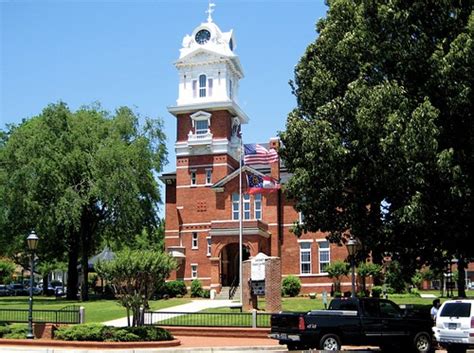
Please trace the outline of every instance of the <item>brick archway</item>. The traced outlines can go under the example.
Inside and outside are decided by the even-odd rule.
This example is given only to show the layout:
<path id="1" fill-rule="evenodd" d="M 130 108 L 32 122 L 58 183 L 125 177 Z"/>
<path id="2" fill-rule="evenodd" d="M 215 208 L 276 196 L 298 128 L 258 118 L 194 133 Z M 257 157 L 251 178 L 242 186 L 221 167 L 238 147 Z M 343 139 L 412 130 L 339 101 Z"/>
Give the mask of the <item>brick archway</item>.
<path id="1" fill-rule="evenodd" d="M 225 287 L 237 284 L 239 280 L 239 274 L 240 270 L 239 261 L 239 244 L 235 242 L 229 243 L 222 247 L 219 255 L 220 261 L 220 282 L 223 287 Z M 242 253 L 243 261 L 247 260 L 251 255 L 251 251 L 249 248 L 248 244 L 243 244 L 243 251 Z"/>

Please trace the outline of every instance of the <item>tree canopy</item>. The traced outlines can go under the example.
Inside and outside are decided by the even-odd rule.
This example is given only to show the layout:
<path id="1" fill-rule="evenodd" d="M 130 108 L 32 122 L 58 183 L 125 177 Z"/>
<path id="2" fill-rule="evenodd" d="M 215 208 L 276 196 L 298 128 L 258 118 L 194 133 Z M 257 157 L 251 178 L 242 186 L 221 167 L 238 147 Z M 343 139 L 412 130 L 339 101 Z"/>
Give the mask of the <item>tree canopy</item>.
<path id="1" fill-rule="evenodd" d="M 83 107 L 73 113 L 64 102 L 48 105 L 39 115 L 26 120 L 17 126 L 13 125 L 3 132 L 0 146 L 1 178 L 0 198 L 2 202 L 0 216 L 0 242 L 5 245 L 1 250 L 12 254 L 24 248 L 26 236 L 33 228 L 40 237 L 39 248 L 40 256 L 60 261 L 67 257 L 68 265 L 68 295 L 71 299 L 77 296 L 77 268 L 80 263 L 87 279 L 87 260 L 101 239 L 112 238 L 116 241 L 129 239 L 147 229 L 151 233 L 159 223 L 157 212 L 161 199 L 154 172 L 160 172 L 167 156 L 161 119 L 142 118 L 128 107 L 120 107 L 113 114 L 103 110 L 99 105 Z M 87 281 L 83 281 L 83 294 L 87 296 Z"/>
<path id="2" fill-rule="evenodd" d="M 351 0 L 331 0 L 326 18 L 319 20 L 317 26 L 318 37 L 308 47 L 295 69 L 295 80 L 291 83 L 298 105 L 288 116 L 286 130 L 280 133 L 283 144 L 281 155 L 293 176 L 286 185 L 286 193 L 296 201 L 296 209 L 304 214 L 305 222 L 297 231 L 327 231 L 332 242 L 343 242 L 349 232 L 361 240 L 366 254 L 371 252 L 376 262 L 381 261 L 383 255 L 388 254 L 412 270 L 423 264 L 442 266 L 443 262 L 454 257 L 463 262 L 474 257 L 474 248 L 468 245 L 472 233 L 473 133 L 474 14 L 472 1 L 430 0 L 395 1 Z"/>

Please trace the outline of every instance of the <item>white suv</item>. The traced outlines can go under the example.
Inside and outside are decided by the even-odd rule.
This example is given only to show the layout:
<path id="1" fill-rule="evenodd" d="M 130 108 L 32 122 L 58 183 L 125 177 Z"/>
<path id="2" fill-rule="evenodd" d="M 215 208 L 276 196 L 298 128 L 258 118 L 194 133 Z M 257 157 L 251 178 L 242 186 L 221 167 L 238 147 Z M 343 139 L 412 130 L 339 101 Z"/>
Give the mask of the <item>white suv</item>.
<path id="1" fill-rule="evenodd" d="M 447 347 L 448 352 L 463 352 L 470 346 L 474 346 L 474 299 L 460 299 L 458 300 L 448 300 L 442 304 L 437 313 L 436 320 L 436 324 L 433 329 L 436 340 L 443 346 Z"/>

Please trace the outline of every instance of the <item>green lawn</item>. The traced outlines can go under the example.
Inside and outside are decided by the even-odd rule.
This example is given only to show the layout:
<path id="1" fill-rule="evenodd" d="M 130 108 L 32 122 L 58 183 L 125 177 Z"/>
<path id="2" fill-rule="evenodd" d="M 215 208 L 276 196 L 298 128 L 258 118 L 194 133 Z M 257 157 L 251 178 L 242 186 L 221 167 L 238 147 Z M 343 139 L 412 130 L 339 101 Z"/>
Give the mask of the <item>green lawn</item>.
<path id="1" fill-rule="evenodd" d="M 74 301 L 36 296 L 38 297 L 34 297 L 34 309 L 60 309 L 68 305 L 84 306 L 85 310 L 86 323 L 97 322 L 102 322 L 121 318 L 126 316 L 126 310 L 114 300 L 93 300 L 86 302 Z M 18 297 L 0 297 L 0 309 L 28 309 L 28 297 L 24 296 L 20 296 Z M 151 309 L 156 310 L 170 307 L 187 303 L 191 301 L 189 298 L 172 298 L 174 299 L 150 301 L 150 305 Z"/>

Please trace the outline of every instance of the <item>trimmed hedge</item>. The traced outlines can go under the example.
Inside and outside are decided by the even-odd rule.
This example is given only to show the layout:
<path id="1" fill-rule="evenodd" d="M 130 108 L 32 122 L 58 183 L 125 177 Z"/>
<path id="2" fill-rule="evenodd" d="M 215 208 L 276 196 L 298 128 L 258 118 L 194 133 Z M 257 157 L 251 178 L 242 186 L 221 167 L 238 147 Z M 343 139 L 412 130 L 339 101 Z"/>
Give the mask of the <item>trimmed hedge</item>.
<path id="1" fill-rule="evenodd" d="M 28 326 L 24 324 L 12 324 L 8 325 L 0 325 L 0 338 L 11 339 L 25 339 L 28 332 Z"/>
<path id="2" fill-rule="evenodd" d="M 54 339 L 68 341 L 77 341 L 120 342 L 143 341 L 163 341 L 172 340 L 173 336 L 166 330 L 162 328 L 153 326 L 127 327 L 112 327 L 94 323 L 95 324 L 84 324 L 65 327 L 62 327 L 55 331 L 54 335 Z"/>

